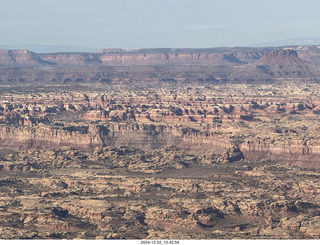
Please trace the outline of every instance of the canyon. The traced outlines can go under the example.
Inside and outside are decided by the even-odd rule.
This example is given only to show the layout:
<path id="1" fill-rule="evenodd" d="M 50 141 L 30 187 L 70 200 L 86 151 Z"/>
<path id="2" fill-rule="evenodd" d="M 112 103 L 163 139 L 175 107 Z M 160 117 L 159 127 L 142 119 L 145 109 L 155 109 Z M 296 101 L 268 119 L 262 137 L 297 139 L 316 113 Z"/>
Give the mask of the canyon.
<path id="1" fill-rule="evenodd" d="M 293 47 L 189 49 L 145 49 L 139 50 L 105 49 L 95 53 L 65 53 L 39 54 L 25 50 L 0 50 L 0 239 L 256 239 L 319 239 L 320 209 L 319 205 L 320 143 L 319 127 L 320 113 L 320 48 L 316 46 L 295 46 Z"/>
<path id="2" fill-rule="evenodd" d="M 320 113 L 319 86 L 315 84 L 259 85 L 198 85 L 194 86 L 174 85 L 146 86 L 138 87 L 134 85 L 104 85 L 98 84 L 89 86 L 95 92 L 64 91 L 64 85 L 53 89 L 57 92 L 36 92 L 27 94 L 23 92 L 4 93 L 1 97 L 0 118 L 2 125 L 0 133 L 0 146 L 12 150 L 19 150 L 64 147 L 73 147 L 81 149 L 110 146 L 127 146 L 147 150 L 175 146 L 195 154 L 220 154 L 227 148 L 235 145 L 250 159 L 258 159 L 263 157 L 289 164 L 318 168 L 317 159 L 320 153 L 317 121 Z"/>

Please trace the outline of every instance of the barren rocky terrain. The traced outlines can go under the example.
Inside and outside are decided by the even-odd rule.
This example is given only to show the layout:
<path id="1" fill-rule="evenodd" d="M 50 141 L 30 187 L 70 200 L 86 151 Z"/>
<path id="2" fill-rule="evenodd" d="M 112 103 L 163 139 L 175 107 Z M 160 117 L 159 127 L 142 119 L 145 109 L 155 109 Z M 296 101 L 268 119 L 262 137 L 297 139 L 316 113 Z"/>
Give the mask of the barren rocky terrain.
<path id="1" fill-rule="evenodd" d="M 320 117 L 320 86 L 318 82 L 319 47 L 295 47 L 290 49 L 270 49 L 184 50 L 147 50 L 141 51 L 103 50 L 98 54 L 37 54 L 27 51 L 0 51 L 0 58 L 0 228 L 0 239 L 261 239 L 320 239 L 319 163 L 320 149 L 319 121 Z"/>

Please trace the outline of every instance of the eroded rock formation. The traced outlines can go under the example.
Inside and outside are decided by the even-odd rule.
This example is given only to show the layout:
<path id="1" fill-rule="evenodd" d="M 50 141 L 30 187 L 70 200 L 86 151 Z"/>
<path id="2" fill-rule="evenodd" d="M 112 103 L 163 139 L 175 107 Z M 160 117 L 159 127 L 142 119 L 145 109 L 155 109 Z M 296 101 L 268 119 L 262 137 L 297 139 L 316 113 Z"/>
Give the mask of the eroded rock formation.
<path id="1" fill-rule="evenodd" d="M 207 159 L 184 153 L 176 149 L 170 148 L 153 151 L 145 151 L 124 147 L 97 147 L 96 149 L 83 151 L 72 149 L 22 151 L 18 153 L 1 151 L 0 178 L 0 208 L 1 238 L 28 239 L 175 239 L 225 239 L 237 238 L 246 239 L 250 238 L 261 239 L 319 239 L 319 221 L 317 215 L 320 211 L 318 194 L 319 190 L 318 178 L 320 173 L 315 170 L 310 171 L 291 166 L 282 166 L 274 163 L 261 161 L 231 162 L 227 164 L 216 162 L 206 163 Z"/>
<path id="2" fill-rule="evenodd" d="M 249 159 L 255 159 L 264 158 L 279 161 L 283 163 L 309 167 L 318 167 L 317 159 L 320 153 L 319 142 L 317 135 L 317 125 L 313 123 L 318 117 L 319 113 L 318 84 L 296 85 L 292 84 L 288 86 L 270 85 L 230 85 L 226 86 L 214 85 L 200 85 L 196 87 L 179 85 L 163 85 L 159 87 L 143 87 L 143 91 L 138 87 L 125 85 L 113 86 L 109 85 L 110 90 L 102 92 L 68 92 L 36 93 L 27 96 L 23 93 L 3 94 L 0 104 L 0 144 L 2 148 L 16 149 L 36 149 L 56 147 L 94 148 L 98 146 L 124 146 L 133 147 L 145 150 L 159 149 L 165 147 L 176 146 L 195 155 L 216 154 L 225 154 L 224 161 L 230 161 L 237 152 L 224 152 L 228 148 L 236 147 Z"/>
<path id="3" fill-rule="evenodd" d="M 318 47 L 291 47 L 290 51 L 282 48 L 276 50 L 260 49 L 184 50 L 150 50 L 128 51 L 117 49 L 103 50 L 97 54 L 72 53 L 54 54 L 37 54 L 27 51 L 3 51 L 0 55 L 0 178 L 0 239 L 270 239 L 319 239 L 319 170 L 320 142 L 318 121 L 320 116 L 320 88 L 315 79 L 318 73 Z"/>

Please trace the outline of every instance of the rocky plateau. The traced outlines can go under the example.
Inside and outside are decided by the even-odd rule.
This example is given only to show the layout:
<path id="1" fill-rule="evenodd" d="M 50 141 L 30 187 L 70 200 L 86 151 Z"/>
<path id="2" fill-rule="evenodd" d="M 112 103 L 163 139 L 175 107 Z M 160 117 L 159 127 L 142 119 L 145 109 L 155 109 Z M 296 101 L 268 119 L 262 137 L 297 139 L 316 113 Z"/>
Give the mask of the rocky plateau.
<path id="1" fill-rule="evenodd" d="M 320 136 L 319 131 L 320 109 L 320 86 L 318 81 L 320 69 L 320 50 L 318 46 L 300 46 L 276 48 L 224 48 L 196 50 L 192 49 L 150 49 L 126 51 L 119 49 L 108 49 L 95 53 L 68 53 L 38 54 L 25 50 L 0 50 L 0 239 L 320 239 L 320 162 Z"/>

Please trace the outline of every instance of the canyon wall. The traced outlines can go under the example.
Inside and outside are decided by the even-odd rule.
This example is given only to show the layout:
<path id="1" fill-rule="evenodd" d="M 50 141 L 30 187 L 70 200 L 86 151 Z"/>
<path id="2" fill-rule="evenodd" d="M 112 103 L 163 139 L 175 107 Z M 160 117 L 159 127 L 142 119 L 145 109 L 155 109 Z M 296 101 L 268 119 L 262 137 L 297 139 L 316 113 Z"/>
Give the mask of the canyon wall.
<path id="1" fill-rule="evenodd" d="M 72 127 L 56 129 L 49 126 L 25 127 L 4 126 L 0 127 L 0 148 L 16 150 L 37 149 L 45 149 L 67 147 L 82 149 L 91 149 L 96 147 L 111 146 L 125 146 L 137 148 L 145 150 L 160 149 L 166 147 L 177 147 L 189 152 L 199 154 L 214 153 L 218 154 L 223 152 L 223 150 L 232 145 L 226 138 L 213 135 L 208 136 L 202 133 L 187 133 L 183 134 L 183 132 L 174 128 L 157 125 L 159 126 L 145 124 L 121 125 L 116 125 L 112 124 L 106 129 L 101 130 L 100 126 L 82 126 L 84 129 L 81 133 L 80 128 Z"/>
<path id="2" fill-rule="evenodd" d="M 0 129 L 0 142 L 1 148 L 14 149 L 14 150 L 31 149 L 51 148 L 60 147 L 65 147 L 88 148 L 93 148 L 97 146 L 102 146 L 103 144 L 99 131 L 95 132 L 94 130 L 83 133 L 83 132 L 68 130 L 62 130 L 54 129 L 50 127 L 41 126 L 32 128 L 30 127 L 24 127 L 2 126 Z"/>
<path id="3" fill-rule="evenodd" d="M 124 125 L 116 125 L 112 124 L 108 129 L 102 129 L 97 126 L 85 126 L 83 132 L 76 130 L 71 127 L 63 129 L 55 129 L 43 126 L 34 128 L 5 126 L 0 128 L 0 148 L 17 150 L 38 149 L 44 149 L 69 147 L 79 149 L 92 149 L 99 147 L 111 146 L 116 147 L 125 146 L 147 150 L 161 149 L 167 147 L 176 147 L 190 154 L 201 156 L 211 154 L 219 155 L 235 144 L 228 137 L 215 134 L 211 134 L 200 132 L 184 132 L 180 129 L 172 128 L 168 127 L 143 124 Z M 238 145 L 246 158 L 254 160 L 267 159 L 283 163 L 296 165 L 309 168 L 319 168 L 318 160 L 320 156 L 320 146 L 319 142 L 313 142 L 294 140 L 286 142 L 265 140 L 249 141 L 243 142 Z"/>

